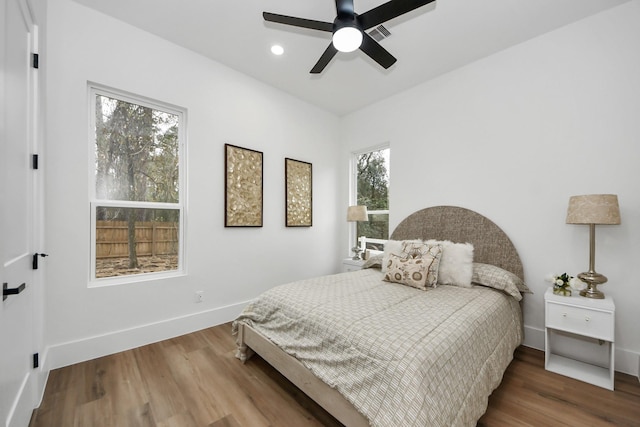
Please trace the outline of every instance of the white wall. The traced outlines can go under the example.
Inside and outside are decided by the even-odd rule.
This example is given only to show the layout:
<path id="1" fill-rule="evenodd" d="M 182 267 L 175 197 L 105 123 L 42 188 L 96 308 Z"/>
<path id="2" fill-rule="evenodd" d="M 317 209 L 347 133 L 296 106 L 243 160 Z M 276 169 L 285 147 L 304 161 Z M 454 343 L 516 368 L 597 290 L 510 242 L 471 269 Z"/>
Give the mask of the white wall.
<path id="1" fill-rule="evenodd" d="M 622 219 L 621 226 L 597 226 L 596 269 L 610 279 L 601 289 L 616 300 L 616 369 L 631 373 L 637 373 L 640 336 L 637 327 L 640 323 L 640 288 L 633 272 L 640 255 L 640 77 L 640 2 L 634 1 L 594 16 L 481 60 L 394 97 L 356 112 L 343 120 L 345 152 L 386 141 L 391 143 L 391 229 L 409 214 L 424 207 L 439 205 L 458 205 L 478 211 L 494 221 L 511 237 L 522 258 L 527 282 L 536 294 L 527 296 L 524 310 L 528 344 L 540 348 L 544 346 L 543 330 L 544 326 L 543 294 L 548 285 L 543 279 L 549 273 L 579 273 L 588 269 L 588 227 L 564 224 L 570 195 L 597 193 L 613 193 L 619 196 Z"/>
<path id="2" fill-rule="evenodd" d="M 41 66 L 47 77 L 46 104 L 46 201 L 47 281 L 45 316 L 46 364 L 52 368 L 165 338 L 233 319 L 248 300 L 277 283 L 338 271 L 340 258 L 326 255 L 336 253 L 340 228 L 336 223 L 346 204 L 335 196 L 341 186 L 339 165 L 335 160 L 340 119 L 223 66 L 68 0 L 49 0 L 46 55 Z M 188 275 L 184 277 L 89 289 L 89 152 L 87 80 L 188 108 L 188 189 L 186 246 Z M 224 146 L 225 142 L 264 152 L 264 227 L 255 229 L 224 229 Z M 309 228 L 285 228 L 284 223 L 284 161 L 285 156 L 313 163 L 313 226 Z M 205 302 L 195 304 L 194 292 L 203 289 Z"/>

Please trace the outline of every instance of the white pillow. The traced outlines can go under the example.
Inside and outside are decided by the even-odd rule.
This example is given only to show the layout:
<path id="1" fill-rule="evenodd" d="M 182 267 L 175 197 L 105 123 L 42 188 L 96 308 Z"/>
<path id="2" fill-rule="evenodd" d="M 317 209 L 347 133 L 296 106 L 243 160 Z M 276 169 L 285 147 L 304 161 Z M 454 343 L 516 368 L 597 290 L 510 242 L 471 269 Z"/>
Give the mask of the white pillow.
<path id="1" fill-rule="evenodd" d="M 438 244 L 442 245 L 442 252 L 438 272 L 438 284 L 454 285 L 464 287 L 472 287 L 473 267 L 473 245 L 469 243 L 456 243 L 449 241 L 444 241 L 428 240 L 424 242 L 431 245 Z"/>

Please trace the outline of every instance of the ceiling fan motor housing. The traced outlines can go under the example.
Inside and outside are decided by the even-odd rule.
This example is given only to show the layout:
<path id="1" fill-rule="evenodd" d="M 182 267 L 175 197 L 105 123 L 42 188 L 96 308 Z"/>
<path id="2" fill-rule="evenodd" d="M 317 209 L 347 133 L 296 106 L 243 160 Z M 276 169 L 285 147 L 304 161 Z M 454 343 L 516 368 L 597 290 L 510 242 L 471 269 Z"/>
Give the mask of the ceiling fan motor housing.
<path id="1" fill-rule="evenodd" d="M 356 28 L 361 31 L 363 31 L 362 27 L 360 23 L 357 18 L 357 13 L 351 14 L 339 14 L 335 19 L 333 23 L 333 31 L 334 33 L 340 29 L 346 27 L 351 27 Z"/>
<path id="2" fill-rule="evenodd" d="M 356 50 L 361 46 L 363 37 L 363 29 L 357 18 L 356 13 L 350 14 L 339 14 L 333 22 L 333 32 L 332 43 L 337 50 L 343 52 L 351 52 Z"/>

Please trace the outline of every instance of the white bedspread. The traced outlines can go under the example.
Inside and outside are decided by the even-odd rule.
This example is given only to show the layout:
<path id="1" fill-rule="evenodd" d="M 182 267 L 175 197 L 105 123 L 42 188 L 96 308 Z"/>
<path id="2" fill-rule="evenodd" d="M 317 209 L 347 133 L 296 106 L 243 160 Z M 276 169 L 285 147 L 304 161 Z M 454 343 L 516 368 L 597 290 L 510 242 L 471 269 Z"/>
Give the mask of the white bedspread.
<path id="1" fill-rule="evenodd" d="M 520 306 L 513 298 L 499 291 L 483 287 L 465 288 L 442 286 L 425 291 L 382 281 L 380 270 L 369 269 L 360 271 L 315 278 L 276 287 L 266 292 L 246 308 L 237 320 L 248 324 L 300 361 L 318 377 L 341 393 L 375 426 L 475 426 L 478 418 L 485 412 L 489 395 L 498 385 L 515 349 L 522 341 L 522 324 Z"/>

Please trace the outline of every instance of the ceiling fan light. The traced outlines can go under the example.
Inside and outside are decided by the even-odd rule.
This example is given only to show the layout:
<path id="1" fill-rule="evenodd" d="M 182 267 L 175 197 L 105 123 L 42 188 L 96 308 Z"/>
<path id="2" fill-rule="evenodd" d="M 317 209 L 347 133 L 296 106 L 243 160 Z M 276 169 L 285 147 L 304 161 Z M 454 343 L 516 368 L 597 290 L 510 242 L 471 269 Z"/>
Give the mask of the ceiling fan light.
<path id="1" fill-rule="evenodd" d="M 345 26 L 335 31 L 333 35 L 332 42 L 334 46 L 338 51 L 343 52 L 350 52 L 354 51 L 360 47 L 362 42 L 363 38 L 362 32 L 357 28 L 350 26 Z"/>

